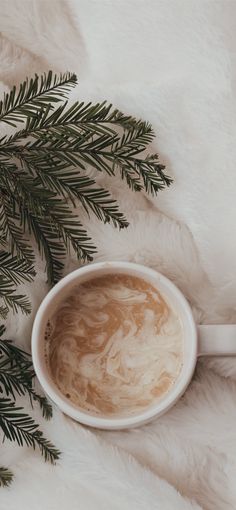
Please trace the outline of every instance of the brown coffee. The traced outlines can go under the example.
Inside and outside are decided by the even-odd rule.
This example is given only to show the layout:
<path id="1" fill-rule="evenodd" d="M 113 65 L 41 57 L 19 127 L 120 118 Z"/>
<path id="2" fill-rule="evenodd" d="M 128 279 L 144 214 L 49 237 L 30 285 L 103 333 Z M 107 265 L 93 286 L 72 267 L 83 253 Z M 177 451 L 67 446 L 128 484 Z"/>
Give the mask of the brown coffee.
<path id="1" fill-rule="evenodd" d="M 123 416 L 137 413 L 165 395 L 172 387 L 179 375 L 182 366 L 183 336 L 182 325 L 176 313 L 156 288 L 140 278 L 123 274 L 112 274 L 93 279 L 75 287 L 72 292 L 61 304 L 52 318 L 45 334 L 48 356 L 48 362 L 53 380 L 62 393 L 76 406 L 92 414 L 110 416 Z"/>

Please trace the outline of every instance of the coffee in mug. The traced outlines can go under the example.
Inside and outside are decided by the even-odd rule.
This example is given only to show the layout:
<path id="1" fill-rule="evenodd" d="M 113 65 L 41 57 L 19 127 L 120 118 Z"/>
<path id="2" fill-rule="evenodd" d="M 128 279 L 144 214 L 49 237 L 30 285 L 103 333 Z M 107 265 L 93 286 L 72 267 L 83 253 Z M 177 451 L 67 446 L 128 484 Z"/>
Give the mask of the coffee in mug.
<path id="1" fill-rule="evenodd" d="M 114 273 L 92 278 L 74 287 L 59 305 L 47 324 L 45 335 L 45 344 L 47 363 L 54 383 L 71 404 L 93 415 L 113 417 L 134 415 L 166 396 L 180 376 L 183 362 L 183 327 L 179 316 L 165 297 L 152 285 L 139 277 L 126 274 L 118 274 Z"/>

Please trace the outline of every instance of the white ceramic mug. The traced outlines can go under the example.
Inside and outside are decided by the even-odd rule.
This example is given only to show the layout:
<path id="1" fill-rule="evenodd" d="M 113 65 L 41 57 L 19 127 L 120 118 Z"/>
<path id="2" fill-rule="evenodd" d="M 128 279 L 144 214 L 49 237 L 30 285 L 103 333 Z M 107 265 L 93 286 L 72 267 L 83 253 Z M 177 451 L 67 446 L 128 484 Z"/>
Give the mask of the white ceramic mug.
<path id="1" fill-rule="evenodd" d="M 76 270 L 65 277 L 51 289 L 42 302 L 36 314 L 32 332 L 32 357 L 36 374 L 46 394 L 65 414 L 86 425 L 103 429 L 121 429 L 139 426 L 156 418 L 172 407 L 185 391 L 190 382 L 199 356 L 236 355 L 236 325 L 211 325 L 197 326 L 193 317 L 191 309 L 187 301 L 179 289 L 168 279 L 154 270 L 144 266 L 127 262 L 104 262 L 87 265 Z M 47 323 L 59 304 L 71 293 L 74 287 L 88 280 L 111 273 L 119 274 L 126 274 L 142 278 L 148 283 L 157 288 L 163 296 L 176 312 L 182 321 L 184 341 L 183 367 L 179 377 L 169 392 L 160 400 L 138 414 L 120 417 L 94 416 L 75 406 L 66 399 L 51 379 L 46 360 L 44 335 Z"/>

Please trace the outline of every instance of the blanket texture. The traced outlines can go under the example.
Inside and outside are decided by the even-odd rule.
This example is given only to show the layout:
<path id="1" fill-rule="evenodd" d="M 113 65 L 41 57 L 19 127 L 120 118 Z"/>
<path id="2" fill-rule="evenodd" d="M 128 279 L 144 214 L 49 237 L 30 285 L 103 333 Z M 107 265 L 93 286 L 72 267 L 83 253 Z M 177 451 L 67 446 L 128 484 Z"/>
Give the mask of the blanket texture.
<path id="1" fill-rule="evenodd" d="M 130 193 L 120 180 L 99 176 L 100 183 L 110 188 L 131 223 L 130 229 L 120 232 L 93 219 L 83 219 L 98 247 L 97 260 L 115 259 L 135 261 L 157 269 L 174 281 L 190 301 L 196 320 L 200 323 L 236 323 L 236 211 L 235 206 L 236 184 L 236 98 L 235 91 L 236 69 L 236 3 L 232 0 L 168 0 L 69 0 L 65 2 L 58 0 L 0 0 L 0 41 L 1 73 L 0 94 L 29 75 L 51 69 L 58 71 L 75 71 L 79 77 L 79 86 L 73 93 L 73 99 L 97 101 L 106 99 L 123 111 L 151 121 L 158 136 L 154 146 L 175 182 L 172 186 L 154 198 Z M 199 364 L 194 380 L 182 400 L 166 415 L 143 428 L 119 432 L 93 432 L 75 423 L 55 409 L 53 420 L 47 424 L 38 416 L 44 431 L 64 453 L 56 467 L 45 464 L 38 454 L 5 442 L 1 449 L 1 464 L 10 466 L 16 472 L 12 487 L 0 491 L 0 510 L 67 510 L 147 510 L 231 510 L 236 508 L 236 361 L 232 358 L 202 360 Z M 42 287 L 31 285 L 27 290 L 33 302 L 32 320 L 21 317 L 8 320 L 9 332 L 19 344 L 29 348 L 33 315 L 47 289 L 41 264 L 38 260 L 38 280 Z M 65 272 L 76 268 L 76 261 L 70 259 Z"/>

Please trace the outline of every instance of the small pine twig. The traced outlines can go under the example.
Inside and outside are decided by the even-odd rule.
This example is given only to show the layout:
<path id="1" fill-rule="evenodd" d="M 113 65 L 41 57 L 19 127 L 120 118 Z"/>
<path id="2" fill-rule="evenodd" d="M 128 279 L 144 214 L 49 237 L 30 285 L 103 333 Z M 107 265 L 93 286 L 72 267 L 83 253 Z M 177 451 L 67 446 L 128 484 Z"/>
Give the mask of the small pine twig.
<path id="1" fill-rule="evenodd" d="M 45 438 L 40 430 L 38 424 L 29 415 L 24 412 L 22 407 L 16 407 L 15 402 L 8 398 L 0 398 L 0 426 L 4 434 L 4 437 L 12 441 L 16 441 L 19 446 L 27 445 L 33 447 L 33 449 L 39 448 L 46 462 L 48 460 L 52 463 L 59 459 L 60 454 L 59 450 L 57 450 L 51 442 Z"/>
<path id="2" fill-rule="evenodd" d="M 75 74 L 70 73 L 58 75 L 53 75 L 52 71 L 49 71 L 47 75 L 45 74 L 40 77 L 36 75 L 28 81 L 28 77 L 20 86 L 18 93 L 15 85 L 10 92 L 4 95 L 4 99 L 0 103 L 0 121 L 8 124 L 14 127 L 25 119 L 35 115 L 50 105 L 50 111 L 53 104 L 61 101 L 67 97 L 69 91 L 76 85 L 77 81 Z"/>
<path id="3" fill-rule="evenodd" d="M 42 411 L 43 417 L 49 420 L 52 416 L 52 408 L 46 398 L 38 394 L 34 389 L 32 385 L 32 381 L 35 376 L 30 355 L 23 350 L 17 347 L 9 340 L 4 340 L 0 338 L 0 395 L 0 427 L 3 431 L 5 437 L 12 441 L 16 441 L 20 447 L 25 444 L 34 448 L 38 447 L 46 460 L 50 460 L 53 464 L 59 457 L 59 452 L 50 441 L 45 438 L 40 430 L 38 424 L 29 415 L 24 412 L 22 407 L 16 407 L 15 402 L 16 395 L 28 395 L 32 404 L 37 401 Z M 0 337 L 4 335 L 5 331 L 5 327 L 0 325 Z"/>
<path id="4" fill-rule="evenodd" d="M 49 420 L 51 419 L 53 415 L 52 408 L 51 404 L 48 402 L 47 398 L 42 396 L 38 394 L 32 389 L 28 388 L 27 391 L 29 395 L 32 400 L 38 402 L 39 405 L 42 412 L 42 416 L 47 420 Z"/>

